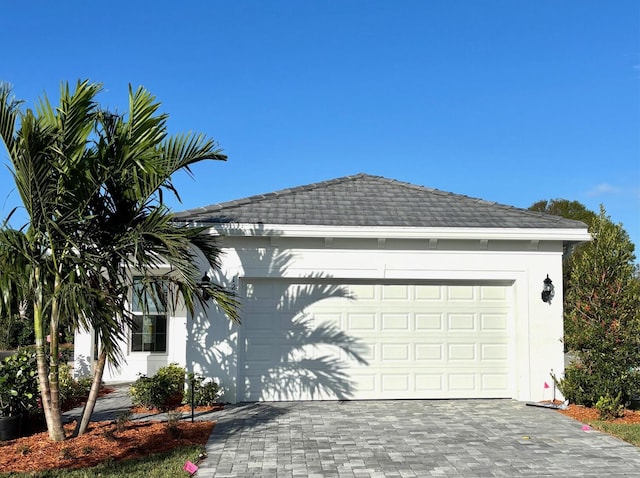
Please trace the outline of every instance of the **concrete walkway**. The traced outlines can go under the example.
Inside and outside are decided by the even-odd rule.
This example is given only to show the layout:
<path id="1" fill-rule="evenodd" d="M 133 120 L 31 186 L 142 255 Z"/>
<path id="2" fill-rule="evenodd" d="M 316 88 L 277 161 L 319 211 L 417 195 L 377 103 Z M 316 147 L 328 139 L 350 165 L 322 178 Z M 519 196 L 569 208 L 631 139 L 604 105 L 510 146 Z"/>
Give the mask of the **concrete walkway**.
<path id="1" fill-rule="evenodd" d="M 199 478 L 250 477 L 338 477 L 343 478 L 410 477 L 556 477 L 607 478 L 640 476 L 640 449 L 600 432 L 582 430 L 582 424 L 551 410 L 527 406 L 521 402 L 509 400 L 396 400 L 398 401 L 292 402 L 228 405 L 221 411 L 197 415 L 196 419 L 217 421 L 206 447 L 208 456 L 195 476 Z M 115 392 L 99 399 L 93 420 L 112 420 L 132 406 L 125 387 L 118 387 Z M 75 409 L 64 415 L 71 419 L 77 417 L 81 410 Z M 158 415 L 149 416 L 137 415 L 135 419 L 159 419 Z"/>

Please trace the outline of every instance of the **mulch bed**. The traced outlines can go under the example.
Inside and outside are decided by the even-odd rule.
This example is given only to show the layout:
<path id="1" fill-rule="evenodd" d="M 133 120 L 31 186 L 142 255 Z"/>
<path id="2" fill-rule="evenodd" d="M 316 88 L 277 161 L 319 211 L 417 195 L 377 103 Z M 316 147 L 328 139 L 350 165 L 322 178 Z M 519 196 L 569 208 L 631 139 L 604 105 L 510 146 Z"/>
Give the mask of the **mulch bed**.
<path id="1" fill-rule="evenodd" d="M 109 460 L 117 461 L 143 457 L 155 453 L 165 452 L 188 445 L 205 445 L 214 426 L 215 422 L 196 422 L 180 421 L 176 433 L 171 431 L 166 422 L 151 421 L 147 422 L 128 422 L 119 430 L 114 422 L 108 421 L 102 422 L 92 422 L 87 433 L 79 437 L 68 439 L 62 442 L 53 442 L 49 440 L 47 432 L 40 433 L 10 441 L 0 442 L 0 470 L 4 472 L 28 472 L 67 468 L 71 469 L 92 467 Z M 72 434 L 75 423 L 64 425 L 68 437 Z"/>
<path id="2" fill-rule="evenodd" d="M 584 423 L 588 421 L 598 420 L 600 419 L 598 410 L 578 405 L 570 404 L 567 410 L 557 410 L 561 413 Z M 634 410 L 626 410 L 624 417 L 623 417 L 608 421 L 608 423 L 623 423 L 627 424 L 636 423 L 640 423 L 640 411 Z"/>
<path id="3" fill-rule="evenodd" d="M 118 461 L 139 458 L 189 445 L 205 445 L 215 424 L 213 421 L 199 421 L 192 423 L 188 420 L 181 420 L 173 430 L 168 425 L 166 421 L 135 421 L 129 420 L 119 426 L 113 421 L 91 422 L 87 433 L 79 437 L 70 438 L 75 427 L 75 422 L 64 425 L 67 438 L 64 442 L 51 442 L 46 431 L 9 441 L 0 441 L 0 472 L 37 472 L 52 469 L 72 469 L 92 467 L 107 461 Z M 223 405 L 216 404 L 210 407 L 196 407 L 195 411 L 199 414 L 223 409 Z M 159 410 L 133 407 L 131 413 L 152 414 L 160 414 Z M 174 410 L 183 413 L 191 413 L 191 405 L 185 405 Z M 100 392 L 100 397 L 112 392 L 113 389 L 105 387 Z M 83 403 L 66 403 L 65 409 L 70 409 Z"/>

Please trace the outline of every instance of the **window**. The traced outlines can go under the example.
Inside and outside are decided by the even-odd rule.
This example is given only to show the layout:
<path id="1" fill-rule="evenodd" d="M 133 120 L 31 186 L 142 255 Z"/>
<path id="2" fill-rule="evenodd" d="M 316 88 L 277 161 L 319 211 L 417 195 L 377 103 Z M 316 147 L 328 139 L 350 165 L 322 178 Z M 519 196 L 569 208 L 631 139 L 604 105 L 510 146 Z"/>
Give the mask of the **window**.
<path id="1" fill-rule="evenodd" d="M 131 335 L 131 352 L 167 352 L 167 327 L 166 296 L 167 292 L 166 285 L 162 285 L 157 292 L 154 290 L 145 289 L 140 278 L 134 278 L 132 298 L 132 305 L 133 321 Z M 163 295 L 160 297 L 156 294 Z"/>

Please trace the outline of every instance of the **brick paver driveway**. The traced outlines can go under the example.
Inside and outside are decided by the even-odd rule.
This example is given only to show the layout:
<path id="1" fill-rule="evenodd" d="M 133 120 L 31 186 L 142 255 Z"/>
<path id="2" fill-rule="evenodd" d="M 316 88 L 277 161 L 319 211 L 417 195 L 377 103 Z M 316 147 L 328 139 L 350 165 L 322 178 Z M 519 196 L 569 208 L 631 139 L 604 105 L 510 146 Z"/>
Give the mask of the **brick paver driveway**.
<path id="1" fill-rule="evenodd" d="M 640 476 L 640 449 L 599 432 L 582 430 L 582 424 L 551 410 L 527 406 L 521 402 L 509 400 L 399 400 L 393 401 L 298 402 L 246 404 L 229 407 L 215 415 L 218 422 L 207 444 L 208 458 L 201 465 L 197 477 L 396 477 L 517 477 L 521 476 L 594 477 Z"/>

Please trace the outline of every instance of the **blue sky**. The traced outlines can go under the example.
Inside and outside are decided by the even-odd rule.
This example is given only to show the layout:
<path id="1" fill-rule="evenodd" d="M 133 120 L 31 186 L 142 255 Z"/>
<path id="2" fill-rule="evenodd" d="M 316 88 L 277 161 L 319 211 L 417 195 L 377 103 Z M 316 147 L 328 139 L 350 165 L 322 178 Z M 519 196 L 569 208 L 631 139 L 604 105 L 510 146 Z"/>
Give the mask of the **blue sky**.
<path id="1" fill-rule="evenodd" d="M 540 199 L 561 198 L 580 201 L 594 211 L 603 203 L 613 220 L 622 223 L 636 245 L 640 247 L 640 3 L 635 0 L 527 0 L 367 1 L 361 0 L 215 1 L 77 1 L 9 0 L 2 5 L 0 80 L 12 83 L 16 95 L 31 104 L 44 92 L 55 100 L 60 82 L 86 78 L 103 83 L 102 105 L 124 110 L 128 84 L 143 85 L 161 101 L 172 132 L 199 131 L 215 138 L 230 158 L 226 163 L 212 162 L 194 167 L 195 181 L 183 175 L 176 179 L 184 204 L 171 204 L 179 210 L 363 172 L 524 208 Z M 20 202 L 8 170 L 0 170 L 0 216 Z M 5 151 L 0 152 L 0 162 L 7 163 Z"/>

